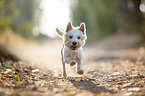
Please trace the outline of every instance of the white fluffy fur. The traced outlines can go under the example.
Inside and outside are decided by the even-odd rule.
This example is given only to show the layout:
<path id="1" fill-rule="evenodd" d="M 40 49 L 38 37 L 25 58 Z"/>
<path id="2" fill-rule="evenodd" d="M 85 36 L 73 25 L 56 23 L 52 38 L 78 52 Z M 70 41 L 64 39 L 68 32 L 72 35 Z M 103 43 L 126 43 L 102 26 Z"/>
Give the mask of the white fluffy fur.
<path id="1" fill-rule="evenodd" d="M 77 62 L 77 73 L 79 74 L 83 74 L 83 68 L 82 70 L 83 60 L 83 51 L 82 47 L 85 43 L 86 37 L 86 32 L 85 23 L 81 23 L 80 26 L 81 27 L 78 27 L 74 28 L 71 23 L 70 21 L 67 26 L 67 28 L 65 32 L 62 32 L 60 29 L 56 28 L 57 34 L 61 37 L 63 38 L 63 46 L 61 52 L 62 58 L 63 72 L 63 76 L 66 77 L 67 77 L 65 66 L 65 63 L 70 64 L 72 66 L 76 64 Z M 76 43 L 74 46 L 74 42 Z"/>

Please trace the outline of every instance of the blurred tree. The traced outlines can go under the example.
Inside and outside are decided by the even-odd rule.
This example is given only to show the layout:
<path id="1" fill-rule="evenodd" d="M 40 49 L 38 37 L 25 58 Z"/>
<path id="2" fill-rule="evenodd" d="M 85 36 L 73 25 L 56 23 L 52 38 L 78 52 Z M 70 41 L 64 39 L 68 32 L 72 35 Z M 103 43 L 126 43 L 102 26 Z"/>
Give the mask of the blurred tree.
<path id="1" fill-rule="evenodd" d="M 39 6 L 40 0 L 26 0 L 28 1 L 22 0 L 0 0 L 0 13 L 1 11 L 0 18 L 0 32 L 4 31 L 5 29 L 9 28 L 13 29 L 13 31 L 20 34 L 24 36 L 30 36 L 33 28 L 35 26 L 36 22 L 37 19 L 38 21 L 38 17 L 36 20 L 36 15 L 35 17 L 37 11 L 39 10 Z"/>
<path id="2" fill-rule="evenodd" d="M 131 31 L 131 29 L 135 31 L 132 32 L 140 32 L 141 35 L 145 37 L 143 30 L 138 30 L 136 29 L 141 29 L 143 20 L 143 15 L 140 10 L 139 7 L 141 3 L 141 0 L 75 0 L 75 2 L 77 2 L 76 6 L 72 6 L 71 8 L 72 14 L 72 20 L 73 24 L 77 25 L 81 22 L 85 22 L 87 26 L 88 38 L 90 40 L 103 37 L 112 34 L 119 32 L 127 32 L 123 30 Z M 138 21 L 135 21 L 136 20 Z M 134 21 L 136 22 L 133 22 Z M 123 31 L 120 31 L 121 30 Z"/>
<path id="3" fill-rule="evenodd" d="M 135 22 L 134 22 L 137 27 L 137 32 L 139 32 L 145 41 L 145 30 L 142 28 L 145 27 L 145 25 L 143 24 L 145 17 L 144 19 L 143 14 L 140 10 L 140 5 L 142 0 L 132 0 L 134 6 L 134 10 L 133 15 L 134 13 Z"/>

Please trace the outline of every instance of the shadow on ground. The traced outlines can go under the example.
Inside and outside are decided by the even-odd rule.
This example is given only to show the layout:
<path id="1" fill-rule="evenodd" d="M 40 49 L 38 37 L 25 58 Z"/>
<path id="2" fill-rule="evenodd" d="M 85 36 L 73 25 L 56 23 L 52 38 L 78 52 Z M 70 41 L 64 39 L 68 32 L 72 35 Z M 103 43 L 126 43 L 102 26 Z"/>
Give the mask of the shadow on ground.
<path id="1" fill-rule="evenodd" d="M 107 89 L 103 86 L 100 86 L 94 83 L 92 82 L 94 81 L 90 81 L 86 80 L 88 81 L 80 79 L 75 79 L 77 80 L 69 80 L 75 87 L 80 89 L 81 90 L 85 90 L 90 91 L 90 92 L 99 94 L 100 93 L 108 93 L 109 92 L 110 94 L 117 93 L 115 92 Z"/>

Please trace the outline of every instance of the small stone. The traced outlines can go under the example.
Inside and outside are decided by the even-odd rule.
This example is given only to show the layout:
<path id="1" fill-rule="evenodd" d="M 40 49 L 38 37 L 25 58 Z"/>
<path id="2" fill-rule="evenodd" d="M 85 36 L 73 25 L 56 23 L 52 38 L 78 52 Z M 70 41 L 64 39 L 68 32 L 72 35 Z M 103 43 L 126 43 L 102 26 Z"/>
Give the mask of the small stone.
<path id="1" fill-rule="evenodd" d="M 92 72 L 88 71 L 87 74 L 90 74 Z"/>
<path id="2" fill-rule="evenodd" d="M 112 80 L 108 80 L 108 82 L 112 82 Z"/>
<path id="3" fill-rule="evenodd" d="M 131 69 L 131 71 L 135 71 L 135 69 Z"/>
<path id="4" fill-rule="evenodd" d="M 132 83 L 126 83 L 128 84 L 123 84 L 124 89 L 125 88 L 128 87 L 132 87 Z"/>
<path id="5" fill-rule="evenodd" d="M 100 83 L 96 83 L 96 85 L 100 85 Z"/>
<path id="6" fill-rule="evenodd" d="M 70 79 L 70 81 L 75 81 L 75 79 Z"/>
<path id="7" fill-rule="evenodd" d="M 111 77 L 110 77 L 107 79 L 114 81 L 118 79 Z"/>
<path id="8" fill-rule="evenodd" d="M 41 76 L 38 78 L 43 79 L 48 79 L 50 77 L 46 76 Z"/>
<path id="9" fill-rule="evenodd" d="M 64 79 L 61 80 L 64 82 Z"/>
<path id="10" fill-rule="evenodd" d="M 111 75 L 116 75 L 114 76 L 119 75 L 121 74 L 119 72 L 115 72 Z"/>
<path id="11" fill-rule="evenodd" d="M 37 87 L 33 87 L 32 89 L 33 91 L 37 91 L 39 89 Z"/>
<path id="12" fill-rule="evenodd" d="M 32 73 L 38 73 L 39 71 L 39 69 L 36 69 L 32 70 Z"/>
<path id="13" fill-rule="evenodd" d="M 117 76 L 117 78 L 124 78 L 121 76 Z"/>
<path id="14" fill-rule="evenodd" d="M 36 74 L 32 74 L 34 73 L 30 74 L 30 75 L 31 78 L 29 79 L 34 78 L 36 77 Z"/>
<path id="15" fill-rule="evenodd" d="M 49 81 L 52 83 L 57 83 L 54 81 Z"/>
<path id="16" fill-rule="evenodd" d="M 80 82 L 83 82 L 85 80 L 81 79 L 80 78 Z"/>
<path id="17" fill-rule="evenodd" d="M 95 79 L 88 78 L 90 79 L 87 80 L 91 81 L 95 81 Z"/>
<path id="18" fill-rule="evenodd" d="M 129 75 L 135 79 L 139 78 L 138 77 L 138 75 Z"/>
<path id="19" fill-rule="evenodd" d="M 122 85 L 122 82 L 119 82 L 116 84 L 121 85 Z"/>
<path id="20" fill-rule="evenodd" d="M 134 93 L 132 92 L 127 92 L 129 93 L 125 93 L 124 96 L 130 96 Z"/>
<path id="21" fill-rule="evenodd" d="M 29 71 L 30 73 L 30 69 L 24 69 L 24 71 L 28 73 Z"/>
<path id="22" fill-rule="evenodd" d="M 127 79 L 132 79 L 132 77 L 130 76 L 126 76 Z"/>
<path id="23" fill-rule="evenodd" d="M 92 74 L 97 75 L 104 75 L 100 73 L 98 73 L 100 72 L 95 72 Z"/>
<path id="24" fill-rule="evenodd" d="M 77 73 L 81 75 L 85 73 L 84 72 L 83 70 L 78 70 L 78 72 Z"/>
<path id="25" fill-rule="evenodd" d="M 12 69 L 5 69 L 7 70 L 3 73 L 7 74 L 12 72 Z"/>
<path id="26" fill-rule="evenodd" d="M 139 78 L 144 78 L 144 76 L 143 75 L 139 75 Z"/>
<path id="27" fill-rule="evenodd" d="M 135 87 L 141 87 L 142 84 L 140 83 L 135 83 Z"/>
<path id="28" fill-rule="evenodd" d="M 85 80 L 86 79 L 90 78 L 88 76 L 84 76 Z"/>
<path id="29" fill-rule="evenodd" d="M 139 92 L 141 89 L 137 87 L 133 88 L 129 88 L 128 91 L 135 92 Z"/>

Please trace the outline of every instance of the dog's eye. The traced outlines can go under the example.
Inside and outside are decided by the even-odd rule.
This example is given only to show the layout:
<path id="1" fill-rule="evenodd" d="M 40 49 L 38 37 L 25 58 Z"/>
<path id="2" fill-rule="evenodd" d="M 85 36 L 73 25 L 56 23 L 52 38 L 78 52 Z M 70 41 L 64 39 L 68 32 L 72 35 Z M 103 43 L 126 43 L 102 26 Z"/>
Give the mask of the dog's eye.
<path id="1" fill-rule="evenodd" d="M 71 39 L 74 37 L 70 36 L 68 37 Z"/>
<path id="2" fill-rule="evenodd" d="M 80 36 L 76 37 L 79 39 L 80 39 Z"/>

